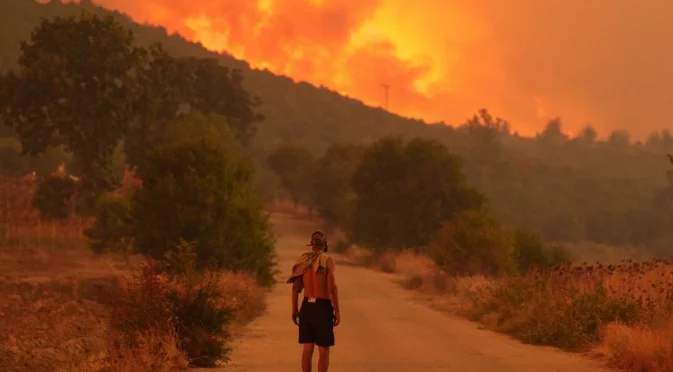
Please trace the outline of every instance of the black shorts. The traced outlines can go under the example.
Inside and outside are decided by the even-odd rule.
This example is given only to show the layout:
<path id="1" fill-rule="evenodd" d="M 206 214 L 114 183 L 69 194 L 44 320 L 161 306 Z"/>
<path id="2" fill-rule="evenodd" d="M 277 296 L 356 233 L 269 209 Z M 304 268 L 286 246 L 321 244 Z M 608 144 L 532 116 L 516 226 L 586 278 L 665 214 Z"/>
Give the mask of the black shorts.
<path id="1" fill-rule="evenodd" d="M 318 299 L 314 302 L 309 302 L 307 297 L 303 299 L 299 313 L 299 344 L 315 344 L 321 347 L 329 347 L 335 345 L 335 339 L 333 329 L 333 315 L 334 311 L 330 299 Z"/>

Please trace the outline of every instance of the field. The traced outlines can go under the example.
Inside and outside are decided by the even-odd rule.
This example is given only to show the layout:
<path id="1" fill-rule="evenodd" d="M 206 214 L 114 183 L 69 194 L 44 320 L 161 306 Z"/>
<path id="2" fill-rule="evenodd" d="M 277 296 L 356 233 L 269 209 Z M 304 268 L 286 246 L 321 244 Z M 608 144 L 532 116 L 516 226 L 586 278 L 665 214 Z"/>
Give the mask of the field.
<path id="1" fill-rule="evenodd" d="M 404 279 L 399 283 L 406 288 L 418 292 L 418 299 L 437 309 L 460 315 L 482 323 L 486 328 L 509 334 L 526 343 L 556 346 L 567 350 L 587 353 L 606 362 L 611 366 L 631 371 L 656 372 L 673 372 L 673 261 L 661 259 L 639 262 L 624 260 L 614 264 L 591 263 L 586 262 L 563 266 L 547 271 L 534 271 L 524 277 L 494 280 L 483 277 L 451 278 L 439 272 L 427 257 L 409 252 L 385 254 L 375 258 L 356 247 L 350 247 L 346 253 L 361 264 L 391 273 L 399 273 Z"/>
<path id="2" fill-rule="evenodd" d="M 142 334 L 142 347 L 133 349 L 121 347 L 110 325 L 112 315 L 119 317 L 127 309 L 118 301 L 137 287 L 142 268 L 146 263 L 141 257 L 114 255 L 95 255 L 90 252 L 87 241 L 81 232 L 90 222 L 85 220 L 71 220 L 62 223 L 41 221 L 30 203 L 34 186 L 30 179 L 0 181 L 0 298 L 0 328 L 7 331 L 0 334 L 0 371 L 26 371 L 171 371 L 180 369 L 188 363 L 185 357 L 177 348 L 175 336 L 165 329 L 158 329 Z M 224 293 L 228 306 L 236 310 L 235 319 L 229 333 L 235 335 L 239 327 L 261 313 L 264 308 L 264 290 L 257 286 L 252 278 L 242 274 L 220 273 L 217 284 Z M 151 307 L 151 297 L 146 297 L 144 305 Z"/>

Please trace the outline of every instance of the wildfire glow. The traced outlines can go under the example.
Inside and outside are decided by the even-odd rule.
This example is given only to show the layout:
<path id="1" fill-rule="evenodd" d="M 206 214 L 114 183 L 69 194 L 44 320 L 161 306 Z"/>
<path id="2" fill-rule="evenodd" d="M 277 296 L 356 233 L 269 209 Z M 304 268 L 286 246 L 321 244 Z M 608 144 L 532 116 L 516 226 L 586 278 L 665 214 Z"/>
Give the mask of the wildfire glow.
<path id="1" fill-rule="evenodd" d="M 170 33 L 175 32 L 214 51 L 224 51 L 248 62 L 255 68 L 263 68 L 317 85 L 323 85 L 376 106 L 383 105 L 385 84 L 390 86 L 389 110 L 403 115 L 458 124 L 483 107 L 512 121 L 514 128 L 523 134 L 532 134 L 540 129 L 548 115 L 574 120 L 575 126 L 594 121 L 612 120 L 621 108 L 612 101 L 605 101 L 604 87 L 591 80 L 605 69 L 597 64 L 597 57 L 572 54 L 593 48 L 609 48 L 609 43 L 582 30 L 615 17 L 604 9 L 619 9 L 608 0 L 598 0 L 582 6 L 543 0 L 523 0 L 514 8 L 509 0 L 302 0 L 93 0 L 102 6 L 124 12 L 137 22 L 163 26 Z M 657 14 L 673 14 L 662 9 L 656 9 Z M 586 22 L 568 26 L 564 22 Z M 661 18 L 661 25 L 673 23 Z M 630 13 L 624 19 L 636 19 Z M 646 0 L 651 3 L 669 0 Z M 606 33 L 615 31 L 605 27 Z"/>

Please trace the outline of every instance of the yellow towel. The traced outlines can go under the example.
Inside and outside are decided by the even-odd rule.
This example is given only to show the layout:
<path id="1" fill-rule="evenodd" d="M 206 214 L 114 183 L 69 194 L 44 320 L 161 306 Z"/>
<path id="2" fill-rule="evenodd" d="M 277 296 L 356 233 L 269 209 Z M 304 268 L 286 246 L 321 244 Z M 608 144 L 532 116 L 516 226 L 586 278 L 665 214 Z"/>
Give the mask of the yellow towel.
<path id="1" fill-rule="evenodd" d="M 297 278 L 301 276 L 311 268 L 317 273 L 325 272 L 327 268 L 327 261 L 329 257 L 327 254 L 321 251 L 316 252 L 306 252 L 300 256 L 295 264 L 292 269 L 292 274 L 285 283 L 291 283 Z"/>

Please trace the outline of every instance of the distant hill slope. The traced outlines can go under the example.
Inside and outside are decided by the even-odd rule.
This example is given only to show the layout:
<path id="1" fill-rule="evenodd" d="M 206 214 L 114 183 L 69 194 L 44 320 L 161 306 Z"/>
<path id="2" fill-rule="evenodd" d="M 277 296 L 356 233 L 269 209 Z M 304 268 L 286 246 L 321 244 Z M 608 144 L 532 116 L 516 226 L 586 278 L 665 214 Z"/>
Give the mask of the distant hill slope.
<path id="1" fill-rule="evenodd" d="M 313 150 L 318 151 L 332 143 L 366 141 L 388 134 L 410 135 L 413 131 L 426 129 L 422 122 L 403 118 L 389 113 L 381 109 L 365 106 L 362 102 L 342 96 L 325 88 L 318 88 L 306 83 L 296 83 L 287 77 L 275 75 L 269 72 L 251 69 L 247 63 L 227 55 L 211 53 L 199 44 L 190 42 L 177 35 L 168 35 L 164 28 L 139 25 L 120 13 L 114 12 L 124 25 L 133 30 L 140 45 L 161 42 L 169 52 L 177 56 L 216 57 L 224 65 L 243 70 L 246 77 L 246 86 L 264 101 L 261 110 L 268 119 L 259 126 L 259 135 L 255 146 L 260 149 L 267 149 L 275 143 L 290 140 L 304 143 Z M 0 6 L 0 69 L 7 69 L 15 63 L 19 50 L 18 42 L 29 38 L 31 29 L 37 25 L 41 17 L 51 17 L 75 14 L 85 8 L 103 13 L 107 11 L 91 4 L 40 4 L 30 0 L 3 0 Z M 451 133 L 451 128 L 445 127 L 444 132 Z"/>
<path id="2" fill-rule="evenodd" d="M 321 87 L 295 82 L 289 78 L 250 68 L 247 63 L 226 55 L 213 53 L 177 35 L 168 35 L 164 28 L 137 24 L 121 13 L 114 12 L 122 23 L 133 30 L 140 44 L 159 42 L 173 55 L 216 58 L 224 65 L 242 70 L 246 78 L 245 85 L 263 100 L 261 110 L 267 119 L 258 125 L 258 133 L 252 144 L 253 154 L 259 161 L 279 143 L 289 141 L 302 144 L 318 155 L 332 143 L 364 143 L 386 135 L 430 137 L 441 140 L 465 159 L 465 171 L 470 182 L 488 194 L 494 210 L 502 220 L 516 226 L 526 226 L 540 232 L 548 239 L 559 241 L 577 241 L 588 240 L 612 244 L 644 244 L 652 235 L 661 247 L 673 242 L 673 236 L 663 230 L 655 232 L 648 227 L 649 221 L 667 221 L 673 218 L 660 211 L 653 212 L 653 198 L 666 184 L 665 169 L 669 165 L 663 153 L 673 150 L 673 138 L 658 139 L 645 144 L 632 144 L 619 133 L 615 133 L 611 141 L 594 141 L 590 136 L 580 140 L 567 138 L 550 126 L 546 134 L 537 138 L 526 138 L 502 133 L 495 139 L 472 132 L 439 124 L 429 125 L 421 121 L 401 117 Z M 64 16 L 78 13 L 84 8 L 102 13 L 110 11 L 85 3 L 78 5 L 53 3 L 42 5 L 32 0 L 1 0 L 0 8 L 0 72 L 15 65 L 19 50 L 19 41 L 28 39 L 31 31 L 42 17 Z"/>

